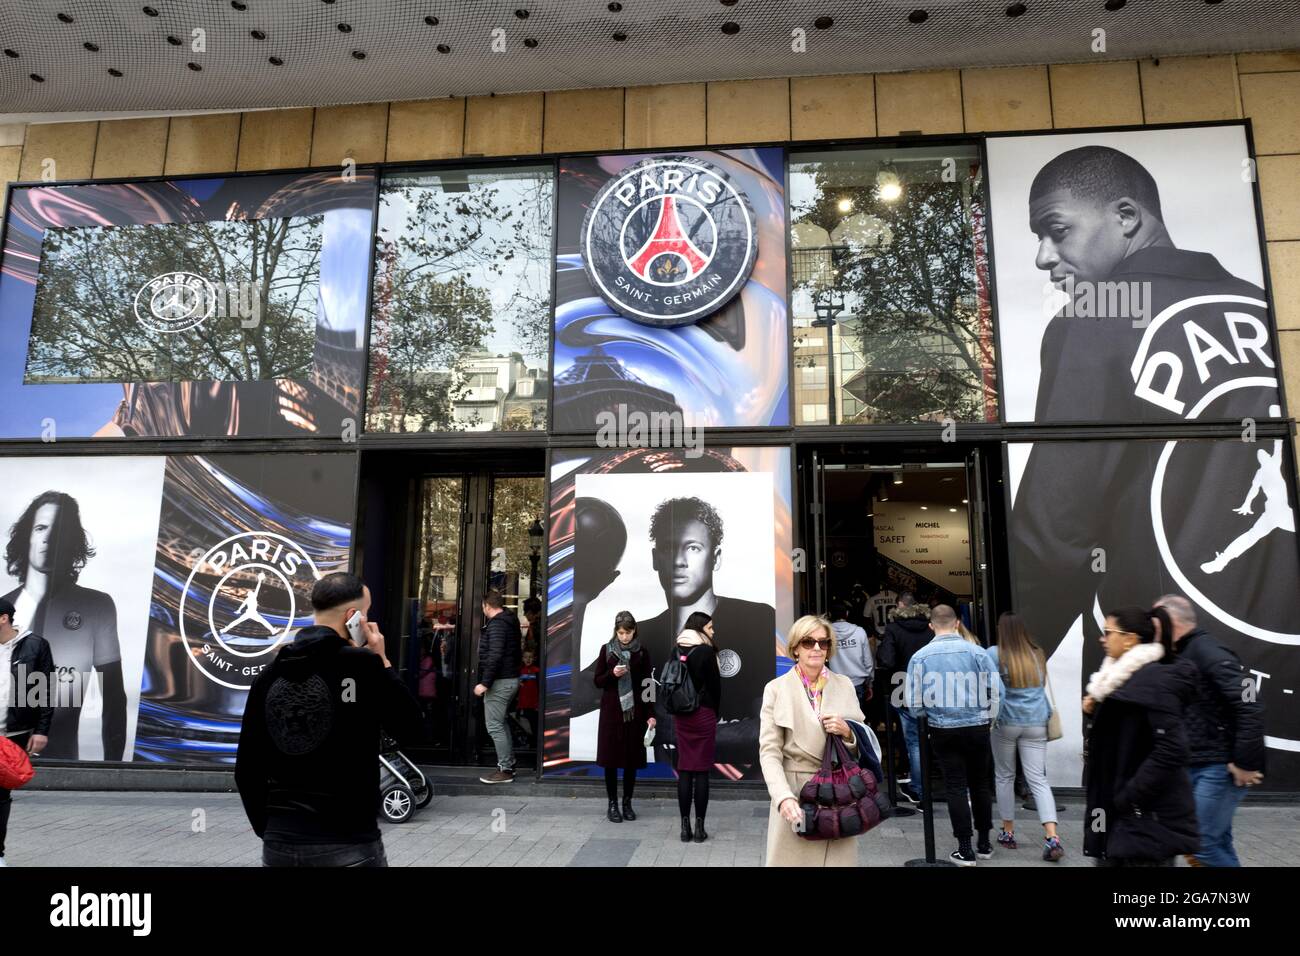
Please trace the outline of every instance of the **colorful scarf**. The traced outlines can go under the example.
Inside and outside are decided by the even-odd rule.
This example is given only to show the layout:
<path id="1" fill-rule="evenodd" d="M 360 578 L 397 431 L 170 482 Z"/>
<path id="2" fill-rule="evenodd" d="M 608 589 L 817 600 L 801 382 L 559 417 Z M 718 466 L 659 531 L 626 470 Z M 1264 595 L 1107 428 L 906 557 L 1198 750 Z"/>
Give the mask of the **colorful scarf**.
<path id="1" fill-rule="evenodd" d="M 610 655 L 627 669 L 618 680 L 619 701 L 624 722 L 632 722 L 635 714 L 635 702 L 632 671 L 630 661 L 632 655 L 640 650 L 639 640 L 635 637 L 628 645 L 624 646 L 615 635 L 606 647 Z"/>
<path id="2" fill-rule="evenodd" d="M 821 711 L 821 702 L 824 689 L 828 681 L 826 670 L 824 667 L 815 682 L 811 683 L 797 663 L 795 667 L 799 674 L 800 679 L 807 694 L 810 705 L 813 709 L 816 716 L 820 719 Z"/>

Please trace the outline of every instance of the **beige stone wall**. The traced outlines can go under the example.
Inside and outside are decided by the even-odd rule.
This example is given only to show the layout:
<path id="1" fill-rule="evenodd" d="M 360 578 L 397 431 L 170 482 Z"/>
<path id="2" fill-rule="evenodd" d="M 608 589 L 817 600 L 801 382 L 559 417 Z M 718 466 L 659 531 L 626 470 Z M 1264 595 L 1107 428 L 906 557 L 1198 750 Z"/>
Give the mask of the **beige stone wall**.
<path id="1" fill-rule="evenodd" d="M 56 180 L 205 173 L 387 161 L 411 161 L 730 143 L 1185 122 L 1251 117 L 1253 122 L 1268 255 L 1284 371 L 1292 412 L 1300 405 L 1300 51 L 1099 63 L 744 81 L 510 95 L 134 120 L 0 127 L 0 187 L 11 180 L 38 180 L 48 168 Z"/>

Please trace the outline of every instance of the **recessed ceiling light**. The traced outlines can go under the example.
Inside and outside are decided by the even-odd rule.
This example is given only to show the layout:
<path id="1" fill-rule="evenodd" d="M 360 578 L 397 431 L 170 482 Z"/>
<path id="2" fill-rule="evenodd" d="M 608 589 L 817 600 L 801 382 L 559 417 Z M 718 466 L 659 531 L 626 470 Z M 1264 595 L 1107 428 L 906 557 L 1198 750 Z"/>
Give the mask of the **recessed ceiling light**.
<path id="1" fill-rule="evenodd" d="M 736 4 L 739 0 L 720 0 L 720 3 L 724 6 L 732 6 Z"/>
<path id="2" fill-rule="evenodd" d="M 183 41 L 179 38 L 173 35 L 170 35 L 166 38 L 168 43 L 174 46 L 181 46 Z"/>
<path id="3" fill-rule="evenodd" d="M 366 53 L 362 50 L 353 50 L 351 54 L 354 59 L 360 60 L 364 60 L 366 57 Z"/>
<path id="4" fill-rule="evenodd" d="M 920 509 L 921 510 L 928 510 L 928 506 L 922 505 L 921 504 Z"/>
<path id="5" fill-rule="evenodd" d="M 627 34 L 621 32 L 616 32 L 612 35 L 612 39 L 617 42 L 623 42 L 627 40 Z"/>
<path id="6" fill-rule="evenodd" d="M 240 0 L 231 0 L 231 4 L 232 8 L 238 11 L 245 11 L 248 5 Z"/>
<path id="7" fill-rule="evenodd" d="M 818 29 L 829 29 L 833 24 L 833 19 L 828 16 L 823 16 L 817 18 L 814 22 L 815 27 Z"/>
<path id="8" fill-rule="evenodd" d="M 740 31 L 740 25 L 737 23 L 729 21 L 721 25 L 721 30 L 724 34 L 731 35 L 737 35 Z"/>
<path id="9" fill-rule="evenodd" d="M 538 40 L 534 38 L 530 37 L 529 38 L 525 38 L 524 43 L 526 47 L 531 48 L 536 48 L 538 45 Z"/>
<path id="10" fill-rule="evenodd" d="M 267 35 L 266 33 L 260 30 L 250 30 L 250 35 L 253 39 L 261 41 L 266 39 Z"/>
<path id="11" fill-rule="evenodd" d="M 202 66 L 197 63 L 193 62 L 188 62 L 187 66 L 191 71 L 198 72 L 202 70 Z"/>
<path id="12" fill-rule="evenodd" d="M 39 83 L 44 81 L 44 77 L 35 73 L 30 74 L 30 78 L 34 81 Z"/>
<path id="13" fill-rule="evenodd" d="M 159 16 L 159 11 L 151 6 L 143 6 L 142 11 L 146 16 L 155 17 Z"/>
<path id="14" fill-rule="evenodd" d="M 284 62 L 280 57 L 276 56 L 272 56 L 268 58 L 268 62 L 274 65 L 278 66 L 282 66 Z"/>
<path id="15" fill-rule="evenodd" d="M 74 22 L 74 18 L 66 13 L 61 12 L 57 14 L 57 19 L 62 22 L 66 24 L 70 24 Z"/>
<path id="16" fill-rule="evenodd" d="M 11 48 L 6 48 L 3 52 L 7 56 L 11 58 L 19 58 L 19 53 Z"/>
<path id="17" fill-rule="evenodd" d="M 435 16 L 424 16 L 424 21 L 427 25 L 434 26 L 439 25 L 439 19 Z"/>
<path id="18" fill-rule="evenodd" d="M 1104 6 L 1107 11 L 1116 11 L 1122 8 L 1126 5 L 1127 0 L 1106 0 Z"/>
<path id="19" fill-rule="evenodd" d="M 120 79 L 123 75 L 121 71 L 114 68 L 109 68 L 107 71 L 109 75 Z"/>
<path id="20" fill-rule="evenodd" d="M 949 511 L 953 513 L 956 513 L 958 509 L 954 508 L 949 508 Z"/>
<path id="21" fill-rule="evenodd" d="M 439 44 L 436 48 L 440 54 L 448 54 L 452 51 L 449 46 L 445 44 Z"/>
<path id="22" fill-rule="evenodd" d="M 1023 3 L 1018 2 L 1012 4 L 1006 8 L 1006 15 L 1013 18 L 1021 16 L 1027 11 L 1027 6 Z"/>
<path id="23" fill-rule="evenodd" d="M 608 5 L 608 9 L 610 12 L 617 13 L 622 11 L 623 7 L 622 3 L 618 2 L 610 2 Z"/>
<path id="24" fill-rule="evenodd" d="M 89 41 L 83 42 L 83 47 L 87 50 L 91 52 L 98 52 L 100 48 L 97 44 Z"/>
<path id="25" fill-rule="evenodd" d="M 969 499 L 963 498 L 962 501 L 963 504 L 967 504 Z"/>
<path id="26" fill-rule="evenodd" d="M 928 12 L 923 9 L 916 9 L 911 12 L 908 17 L 909 21 L 914 24 L 920 24 L 928 20 L 929 15 Z"/>
<path id="27" fill-rule="evenodd" d="M 520 8 L 515 10 L 515 16 L 520 19 L 527 19 L 530 15 L 527 9 Z"/>
<path id="28" fill-rule="evenodd" d="M 346 34 L 352 32 L 352 26 L 346 22 L 342 22 L 337 25 L 337 29 L 341 32 Z"/>

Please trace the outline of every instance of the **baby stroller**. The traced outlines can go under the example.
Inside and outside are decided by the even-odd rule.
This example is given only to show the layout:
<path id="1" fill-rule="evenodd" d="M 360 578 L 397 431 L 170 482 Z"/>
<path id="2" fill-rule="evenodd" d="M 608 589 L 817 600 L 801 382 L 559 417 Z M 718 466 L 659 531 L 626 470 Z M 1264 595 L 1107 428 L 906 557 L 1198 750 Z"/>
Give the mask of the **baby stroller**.
<path id="1" fill-rule="evenodd" d="M 426 807 L 433 799 L 433 789 L 420 769 L 398 749 L 396 741 L 386 735 L 382 740 L 379 760 L 381 769 L 380 782 L 381 811 L 389 822 L 396 824 L 404 823 L 411 818 L 416 810 Z"/>

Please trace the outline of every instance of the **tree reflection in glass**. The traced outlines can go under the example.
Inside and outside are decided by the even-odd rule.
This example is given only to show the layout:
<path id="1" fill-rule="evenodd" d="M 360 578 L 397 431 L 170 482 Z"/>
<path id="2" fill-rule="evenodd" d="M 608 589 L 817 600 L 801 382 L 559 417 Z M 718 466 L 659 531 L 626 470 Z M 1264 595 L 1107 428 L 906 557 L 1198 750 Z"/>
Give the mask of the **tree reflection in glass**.
<path id="1" fill-rule="evenodd" d="M 997 421 L 997 402 L 981 175 L 976 148 L 947 145 L 917 149 L 835 151 L 791 156 L 791 186 L 796 417 L 797 423 L 909 423 L 929 421 Z"/>
<path id="2" fill-rule="evenodd" d="M 550 167 L 398 173 L 385 177 L 381 191 L 371 332 L 367 428 L 375 431 L 408 432 L 472 430 L 532 430 L 545 428 L 551 307 L 550 274 L 553 179 Z"/>

